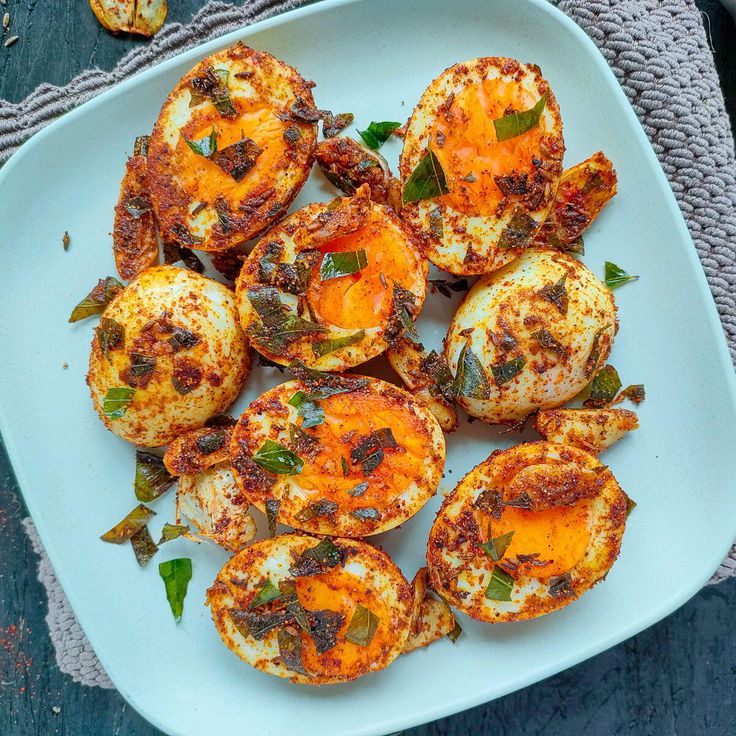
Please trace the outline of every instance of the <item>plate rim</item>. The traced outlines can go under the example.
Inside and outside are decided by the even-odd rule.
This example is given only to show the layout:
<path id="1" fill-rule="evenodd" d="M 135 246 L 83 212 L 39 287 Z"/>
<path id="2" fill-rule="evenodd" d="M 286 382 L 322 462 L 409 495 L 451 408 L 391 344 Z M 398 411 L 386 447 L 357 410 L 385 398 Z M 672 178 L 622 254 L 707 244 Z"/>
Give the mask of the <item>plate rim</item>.
<path id="1" fill-rule="evenodd" d="M 668 598 L 636 622 L 569 655 L 526 672 L 493 692 L 460 697 L 424 709 L 418 721 L 416 715 L 395 714 L 373 722 L 370 726 L 354 728 L 344 736 L 369 736 L 398 731 L 449 716 L 507 695 L 581 663 L 645 630 L 675 611 L 700 590 L 726 555 L 736 537 L 736 517 L 731 539 L 703 568 L 702 576 L 693 576 Z M 625 103 L 624 109 L 655 173 L 655 180 L 663 197 L 674 217 L 679 234 L 690 245 L 687 254 L 699 290 L 705 298 L 705 315 L 710 329 L 714 332 L 719 368 L 727 378 L 723 398 L 728 398 L 732 413 L 736 416 L 736 377 L 726 338 L 704 270 L 681 210 L 650 141 L 616 77 L 600 51 L 584 30 L 549 0 L 514 0 L 547 15 L 568 32 L 588 51 L 599 72 L 611 81 L 612 93 Z M 371 0 L 319 0 L 269 17 L 212 39 L 162 61 L 122 81 L 64 114 L 24 142 L 0 170 L 0 191 L 31 149 L 61 127 L 73 124 L 77 117 L 138 85 L 145 85 L 148 80 L 185 61 L 193 61 L 262 30 L 287 24 L 300 18 L 331 11 L 335 8 L 368 2 Z M 11 419 L 0 401 L 0 431 L 16 481 L 56 575 L 83 630 L 84 626 L 77 613 L 79 600 L 76 588 L 67 580 L 65 566 L 56 566 L 56 551 L 41 515 L 36 516 L 36 501 L 23 489 L 32 485 L 27 482 L 20 460 L 21 454 L 10 431 Z M 109 676 L 117 691 L 126 702 L 155 727 L 172 736 L 186 733 L 159 720 L 156 712 L 138 704 L 136 698 Z M 109 675 L 106 647 L 92 648 Z"/>

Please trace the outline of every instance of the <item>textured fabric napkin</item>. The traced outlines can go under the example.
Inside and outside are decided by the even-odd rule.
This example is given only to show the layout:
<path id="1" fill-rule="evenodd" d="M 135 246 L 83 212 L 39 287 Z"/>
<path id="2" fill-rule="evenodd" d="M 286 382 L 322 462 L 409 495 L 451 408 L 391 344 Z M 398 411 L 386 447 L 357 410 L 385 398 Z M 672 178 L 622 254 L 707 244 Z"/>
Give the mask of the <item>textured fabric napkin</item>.
<path id="1" fill-rule="evenodd" d="M 684 214 L 712 290 L 728 340 L 732 356 L 736 360 L 736 164 L 734 160 L 734 144 L 716 72 L 699 11 L 691 0 L 559 0 L 558 6 L 589 34 L 610 64 L 646 130 Z M 145 48 L 128 53 L 113 71 L 87 70 L 64 88 L 43 85 L 18 105 L 0 101 L 0 163 L 4 162 L 22 142 L 63 113 L 140 70 L 202 42 L 283 11 L 304 4 L 305 0 L 247 0 L 242 8 L 212 0 L 187 25 L 169 24 Z M 81 629 L 55 577 L 30 518 L 23 523 L 39 557 L 39 577 L 49 593 L 49 612 L 47 619 L 60 669 L 82 684 L 113 688 Z M 736 574 L 736 546 L 710 581 L 715 584 Z"/>

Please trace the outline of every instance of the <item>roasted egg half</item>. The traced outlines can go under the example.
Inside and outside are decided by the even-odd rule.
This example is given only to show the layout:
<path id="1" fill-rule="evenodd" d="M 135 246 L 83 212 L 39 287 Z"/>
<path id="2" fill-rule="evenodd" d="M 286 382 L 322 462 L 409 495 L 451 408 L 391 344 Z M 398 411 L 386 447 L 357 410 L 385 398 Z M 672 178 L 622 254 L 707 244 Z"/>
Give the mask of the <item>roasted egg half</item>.
<path id="1" fill-rule="evenodd" d="M 314 105 L 310 86 L 295 69 L 263 51 L 257 51 L 239 43 L 204 59 L 180 80 L 163 105 L 150 140 L 148 155 L 148 180 L 150 194 L 163 240 L 207 251 L 224 250 L 248 241 L 283 216 L 309 175 L 313 160 L 319 115 Z"/>
<path id="2" fill-rule="evenodd" d="M 298 683 L 317 685 L 345 682 L 386 667 L 403 651 L 412 623 L 412 590 L 400 570 L 384 552 L 361 540 L 320 538 L 294 534 L 259 541 L 235 555 L 225 564 L 207 594 L 207 601 L 217 630 L 227 647 L 253 667 Z"/>
<path id="3" fill-rule="evenodd" d="M 626 520 L 627 499 L 610 470 L 594 456 L 581 449 L 542 441 L 493 452 L 490 457 L 468 473 L 443 503 L 430 533 L 427 552 L 431 583 L 451 605 L 474 618 L 491 623 L 534 618 L 564 607 L 605 577 L 619 553 Z"/>
<path id="4" fill-rule="evenodd" d="M 519 421 L 538 409 L 558 407 L 578 394 L 607 360 L 617 328 L 616 308 L 612 292 L 581 263 L 567 254 L 545 249 L 527 249 L 516 261 L 479 279 L 465 296 L 451 322 L 445 342 L 445 356 L 455 379 L 457 402 L 472 416 L 493 424 Z"/>
<path id="5" fill-rule="evenodd" d="M 95 409 L 108 429 L 129 442 L 146 447 L 167 444 L 185 431 L 202 426 L 207 419 L 227 408 L 239 394 L 250 368 L 250 359 L 245 336 L 239 324 L 232 293 L 222 284 L 192 271 L 171 266 L 146 268 L 106 306 L 93 340 L 87 379 Z"/>
<path id="6" fill-rule="evenodd" d="M 500 57 L 485 57 L 458 64 L 446 70 L 426 88 L 408 123 L 399 165 L 405 201 L 401 216 L 427 236 L 426 256 L 437 266 L 453 274 L 485 274 L 511 261 L 533 238 L 549 209 L 562 169 L 564 146 L 561 115 L 554 95 L 538 66 Z"/>
<path id="7" fill-rule="evenodd" d="M 242 324 L 255 348 L 270 360 L 286 365 L 297 359 L 317 370 L 339 371 L 358 365 L 382 353 L 418 315 L 425 299 L 428 267 L 412 235 L 390 208 L 370 201 L 368 187 L 363 185 L 353 197 L 336 198 L 332 203 L 313 203 L 288 217 L 259 242 L 246 261 L 236 282 L 237 301 Z"/>
<path id="8" fill-rule="evenodd" d="M 237 482 L 246 501 L 280 522 L 303 531 L 349 537 L 362 537 L 390 530 L 415 515 L 434 493 L 444 471 L 445 443 L 441 427 L 428 409 L 404 390 L 375 378 L 329 375 L 319 379 L 293 380 L 265 392 L 245 410 L 232 434 L 231 459 Z"/>

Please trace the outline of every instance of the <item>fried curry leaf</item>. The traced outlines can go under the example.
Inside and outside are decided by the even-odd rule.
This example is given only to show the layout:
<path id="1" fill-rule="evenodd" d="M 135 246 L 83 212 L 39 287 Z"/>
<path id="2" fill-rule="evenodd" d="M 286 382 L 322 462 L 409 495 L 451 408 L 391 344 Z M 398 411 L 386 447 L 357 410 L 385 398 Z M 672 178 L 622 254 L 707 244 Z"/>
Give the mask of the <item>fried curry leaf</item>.
<path id="1" fill-rule="evenodd" d="M 318 501 L 310 503 L 296 514 L 295 518 L 301 522 L 309 521 L 317 517 L 326 517 L 330 516 L 336 512 L 338 508 L 338 504 L 328 499 L 319 499 Z"/>
<path id="2" fill-rule="evenodd" d="M 316 370 L 307 367 L 300 360 L 294 360 L 288 366 L 289 370 L 300 380 L 308 386 L 310 398 L 321 400 L 337 394 L 353 392 L 365 387 L 371 379 L 342 375 L 337 375 Z"/>
<path id="3" fill-rule="evenodd" d="M 213 69 L 213 72 L 219 83 L 213 92 L 212 101 L 214 106 L 223 117 L 232 118 L 237 116 L 238 114 L 231 101 L 230 97 L 228 84 L 230 71 L 224 68 Z"/>
<path id="4" fill-rule="evenodd" d="M 510 601 L 514 583 L 514 578 L 499 566 L 494 566 L 490 580 L 484 594 L 487 599 L 499 601 Z"/>
<path id="5" fill-rule="evenodd" d="M 304 464 L 303 460 L 294 453 L 279 443 L 269 439 L 266 439 L 261 447 L 256 453 L 253 458 L 256 463 L 265 470 L 274 474 L 295 475 L 300 473 Z"/>
<path id="6" fill-rule="evenodd" d="M 630 281 L 638 280 L 639 276 L 634 275 L 630 275 L 614 263 L 605 261 L 604 267 L 605 269 L 605 283 L 608 288 L 613 290 Z"/>
<path id="7" fill-rule="evenodd" d="M 254 140 L 246 137 L 220 150 L 216 150 L 210 154 L 211 161 L 233 178 L 236 182 L 240 182 L 254 165 L 257 159 L 263 150 Z"/>
<path id="8" fill-rule="evenodd" d="M 590 351 L 586 360 L 585 369 L 586 376 L 590 376 L 595 370 L 601 357 L 600 340 L 603 333 L 606 328 L 600 328 L 594 335 Z"/>
<path id="9" fill-rule="evenodd" d="M 268 612 L 263 613 L 249 610 L 233 609 L 229 609 L 228 614 L 241 635 L 245 637 L 250 636 L 257 640 L 262 640 L 269 632 L 278 627 L 283 625 L 292 619 L 286 611 Z"/>
<path id="10" fill-rule="evenodd" d="M 323 258 L 320 267 L 320 280 L 325 281 L 336 278 L 357 273 L 367 266 L 367 256 L 364 248 L 356 251 L 330 252 L 326 253 Z"/>
<path id="11" fill-rule="evenodd" d="M 137 561 L 140 566 L 146 565 L 158 550 L 158 547 L 153 540 L 147 527 L 144 526 L 131 536 L 130 541 Z"/>
<path id="12" fill-rule="evenodd" d="M 360 331 L 345 336 L 312 342 L 312 348 L 314 355 L 318 358 L 362 341 L 365 337 L 365 330 L 358 330 Z"/>
<path id="13" fill-rule="evenodd" d="M 453 391 L 456 396 L 466 396 L 470 398 L 484 400 L 488 399 L 490 395 L 490 384 L 487 376 L 480 361 L 471 349 L 469 341 L 467 341 L 461 350 L 458 360 L 457 369 L 454 381 Z"/>
<path id="14" fill-rule="evenodd" d="M 496 385 L 500 386 L 512 380 L 522 370 L 526 363 L 526 358 L 522 355 L 503 363 L 492 366 L 491 371 Z"/>
<path id="15" fill-rule="evenodd" d="M 504 249 L 511 248 L 524 247 L 530 244 L 532 235 L 539 225 L 522 207 L 517 207 L 507 225 L 502 232 L 498 241 L 498 247 Z"/>
<path id="16" fill-rule="evenodd" d="M 359 646 L 369 646 L 374 636 L 380 621 L 379 617 L 367 608 L 361 604 L 358 604 L 354 611 L 349 625 L 345 633 L 345 638 L 349 641 Z"/>
<path id="17" fill-rule="evenodd" d="M 364 481 L 355 486 L 347 491 L 348 495 L 355 497 L 359 497 L 363 495 L 367 491 L 368 487 L 368 482 Z"/>
<path id="18" fill-rule="evenodd" d="M 627 518 L 638 504 L 627 494 L 625 494 L 627 503 L 626 514 Z"/>
<path id="19" fill-rule="evenodd" d="M 463 278 L 453 282 L 443 279 L 429 279 L 429 283 L 433 289 L 440 293 L 447 298 L 452 298 L 452 292 L 464 292 L 469 290 L 469 285 L 467 279 Z"/>
<path id="20" fill-rule="evenodd" d="M 323 654 L 331 649 L 335 646 L 337 639 L 337 635 L 343 624 L 345 619 L 344 615 L 339 612 L 326 609 L 311 611 L 307 612 L 308 629 L 318 654 Z"/>
<path id="21" fill-rule="evenodd" d="M 136 454 L 136 465 L 134 487 L 136 497 L 139 501 L 146 502 L 152 501 L 164 494 L 175 482 L 175 478 L 171 476 L 164 465 L 162 458 L 154 454 L 138 450 Z"/>
<path id="22" fill-rule="evenodd" d="M 446 194 L 450 191 L 441 164 L 434 153 L 429 149 L 405 183 L 403 190 L 402 199 L 404 204 L 431 198 Z"/>
<path id="23" fill-rule="evenodd" d="M 584 401 L 584 406 L 600 408 L 608 405 L 613 401 L 622 385 L 617 371 L 612 365 L 607 364 L 598 372 L 592 382 L 589 397 Z"/>
<path id="24" fill-rule="evenodd" d="M 548 284 L 541 288 L 538 292 L 539 296 L 553 304 L 562 315 L 567 315 L 569 300 L 565 284 L 567 277 L 565 273 L 557 282 Z"/>
<path id="25" fill-rule="evenodd" d="M 494 538 L 493 537 L 487 542 L 480 545 L 490 556 L 492 560 L 497 562 L 502 559 L 513 538 L 515 531 L 511 531 L 509 532 Z"/>
<path id="26" fill-rule="evenodd" d="M 364 507 L 362 508 L 358 508 L 351 511 L 351 515 L 358 519 L 365 521 L 366 520 L 378 520 L 381 518 L 381 514 L 377 508 L 373 507 Z"/>
<path id="27" fill-rule="evenodd" d="M 139 219 L 144 214 L 152 210 L 151 202 L 146 197 L 138 196 L 133 196 L 125 200 L 125 210 L 135 219 Z"/>
<path id="28" fill-rule="evenodd" d="M 183 133 L 179 133 L 188 146 L 195 154 L 208 158 L 212 156 L 217 150 L 217 143 L 218 133 L 214 125 L 209 135 L 197 140 L 188 139 Z"/>
<path id="29" fill-rule="evenodd" d="M 549 330 L 542 328 L 531 335 L 541 347 L 545 348 L 559 355 L 560 357 L 565 358 L 569 355 L 569 349 L 565 346 L 554 337 Z"/>
<path id="30" fill-rule="evenodd" d="M 344 564 L 346 557 L 346 553 L 344 549 L 335 544 L 331 538 L 325 537 L 316 545 L 305 550 L 296 558 L 289 570 L 290 574 L 296 577 L 303 577 L 322 573 L 326 570 Z"/>
<path id="31" fill-rule="evenodd" d="M 500 519 L 504 505 L 502 495 L 498 490 L 492 489 L 485 489 L 480 492 L 473 505 L 478 508 L 489 514 L 496 519 Z"/>
<path id="32" fill-rule="evenodd" d="M 363 474 L 368 475 L 380 465 L 384 457 L 384 448 L 396 448 L 398 446 L 390 428 L 382 428 L 372 432 L 361 439 L 356 446 L 351 449 L 350 457 L 352 464 L 361 464 Z"/>
<path id="33" fill-rule="evenodd" d="M 124 288 L 122 284 L 116 279 L 109 276 L 103 279 L 100 279 L 94 289 L 80 302 L 76 305 L 71 314 L 68 321 L 72 323 L 82 320 L 92 315 L 102 313 L 114 296 Z"/>
<path id="34" fill-rule="evenodd" d="M 184 600 L 187 592 L 188 584 L 192 576 L 192 563 L 190 558 L 177 558 L 159 563 L 159 573 L 164 582 L 167 599 L 176 622 L 179 623 L 182 617 Z"/>
<path id="35" fill-rule="evenodd" d="M 343 476 L 343 477 L 347 477 L 349 475 L 350 471 L 348 462 L 345 457 L 341 456 L 341 468 Z"/>
<path id="36" fill-rule="evenodd" d="M 381 122 L 371 122 L 365 131 L 358 130 L 359 134 L 368 148 L 377 150 L 386 142 L 393 131 L 402 126 L 400 122 L 383 121 Z"/>
<path id="37" fill-rule="evenodd" d="M 291 398 L 288 403 L 296 409 L 299 416 L 303 417 L 302 428 L 305 429 L 320 425 L 325 421 L 325 414 L 323 409 L 317 401 L 308 394 L 302 391 L 297 391 Z"/>
<path id="38" fill-rule="evenodd" d="M 225 443 L 226 437 L 226 432 L 220 429 L 197 438 L 195 442 L 196 447 L 203 455 L 208 455 L 222 448 Z"/>
<path id="39" fill-rule="evenodd" d="M 188 525 L 174 524 L 166 522 L 163 527 L 161 537 L 158 543 L 160 545 L 169 541 L 171 541 L 187 533 L 190 529 Z"/>
<path id="40" fill-rule="evenodd" d="M 462 633 L 462 628 L 456 620 L 454 627 L 447 635 L 450 640 L 455 643 Z"/>
<path id="41" fill-rule="evenodd" d="M 96 329 L 97 338 L 100 349 L 105 358 L 109 361 L 110 357 L 110 351 L 123 346 L 125 335 L 125 331 L 124 326 L 113 319 L 104 317 L 100 318 L 100 322 Z"/>
<path id="42" fill-rule="evenodd" d="M 300 674 L 307 675 L 302 662 L 302 647 L 301 636 L 299 632 L 294 633 L 285 628 L 278 629 L 277 635 L 279 651 L 281 662 L 284 666 L 292 671 Z"/>
<path id="43" fill-rule="evenodd" d="M 105 542 L 116 544 L 121 544 L 128 540 L 137 532 L 146 525 L 149 519 L 155 515 L 155 511 L 142 504 L 141 503 L 112 528 L 100 537 Z"/>
<path id="44" fill-rule="evenodd" d="M 323 137 L 328 138 L 333 137 L 353 122 L 355 116 L 351 113 L 340 113 L 336 115 L 329 111 L 324 111 L 322 122 L 323 130 Z"/>
<path id="45" fill-rule="evenodd" d="M 280 597 L 281 594 L 277 586 L 268 577 L 249 604 L 249 608 L 254 608 Z"/>
<path id="46" fill-rule="evenodd" d="M 570 573 L 568 572 L 561 575 L 552 577 L 549 578 L 549 593 L 553 598 L 574 596 L 575 594 L 572 585 L 572 579 Z"/>
<path id="47" fill-rule="evenodd" d="M 135 389 L 123 387 L 111 387 L 107 392 L 103 400 L 103 414 L 112 420 L 120 418 L 126 413 L 128 405 L 132 399 L 135 393 Z"/>
<path id="48" fill-rule="evenodd" d="M 641 403 L 645 398 L 645 388 L 643 384 L 634 384 L 628 386 L 622 390 L 619 396 L 620 399 L 627 398 L 637 404 Z"/>
<path id="49" fill-rule="evenodd" d="M 493 122 L 496 133 L 497 140 L 500 142 L 519 136 L 538 126 L 547 101 L 547 94 L 546 92 L 533 107 L 527 110 L 513 113 L 494 120 Z"/>
<path id="50" fill-rule="evenodd" d="M 276 529 L 278 521 L 278 516 L 280 509 L 281 501 L 277 499 L 268 498 L 265 503 L 267 522 L 270 537 L 276 537 Z"/>

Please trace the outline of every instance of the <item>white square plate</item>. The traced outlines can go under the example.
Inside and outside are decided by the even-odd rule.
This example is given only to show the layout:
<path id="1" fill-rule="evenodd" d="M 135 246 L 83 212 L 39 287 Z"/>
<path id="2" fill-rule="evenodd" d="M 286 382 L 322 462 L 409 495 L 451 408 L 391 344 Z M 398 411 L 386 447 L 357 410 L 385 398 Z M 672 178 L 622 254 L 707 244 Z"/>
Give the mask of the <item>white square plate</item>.
<path id="1" fill-rule="evenodd" d="M 57 574 L 88 637 L 120 692 L 139 712 L 167 733 L 188 736 L 217 733 L 308 736 L 383 734 L 437 718 L 502 695 L 568 667 L 640 631 L 674 610 L 699 589 L 723 557 L 736 533 L 734 375 L 714 305 L 685 224 L 652 149 L 614 77 L 591 41 L 564 15 L 542 0 L 431 0 L 324 1 L 204 45 L 141 74 L 75 110 L 33 138 L 0 172 L 0 229 L 3 371 L 0 387 L 1 427 L 21 488 Z M 606 461 L 639 505 L 630 518 L 620 558 L 606 581 L 564 610 L 533 622 L 488 626 L 461 618 L 465 633 L 455 646 L 448 639 L 399 659 L 385 671 L 350 684 L 328 688 L 298 687 L 249 669 L 222 645 L 203 604 L 204 592 L 226 557 L 222 551 L 177 540 L 166 546 L 147 569 L 137 568 L 131 550 L 101 543 L 97 537 L 132 508 L 133 449 L 103 429 L 93 411 L 84 380 L 92 323 L 67 324 L 71 308 L 101 276 L 114 273 L 109 234 L 123 164 L 136 135 L 148 132 L 169 89 L 200 57 L 241 39 L 286 60 L 319 84 L 314 94 L 320 107 L 353 112 L 361 128 L 372 120 L 405 120 L 426 84 L 452 63 L 483 55 L 507 55 L 540 64 L 558 98 L 565 124 L 568 166 L 603 148 L 619 170 L 619 193 L 588 234 L 586 264 L 600 276 L 607 258 L 642 277 L 617 292 L 621 324 L 612 359 L 625 383 L 645 383 L 648 397 L 639 410 L 642 428 L 607 453 Z M 518 440 L 463 417 L 461 432 L 450 437 L 445 490 L 492 450 Z M 440 500 L 439 495 L 410 522 L 380 539 L 410 578 L 423 561 L 426 536 Z M 157 561 L 183 555 L 193 557 L 194 573 L 180 626 L 174 624 L 157 570 Z M 453 305 L 434 294 L 422 318 L 423 333 L 437 341 Z M 273 369 L 255 369 L 236 412 L 265 388 L 282 380 Z M 320 176 L 313 175 L 296 204 L 333 196 Z M 155 503 L 159 523 L 173 520 L 172 493 Z M 72 235 L 68 253 L 60 244 L 65 229 Z M 399 141 L 385 147 L 395 165 Z"/>

